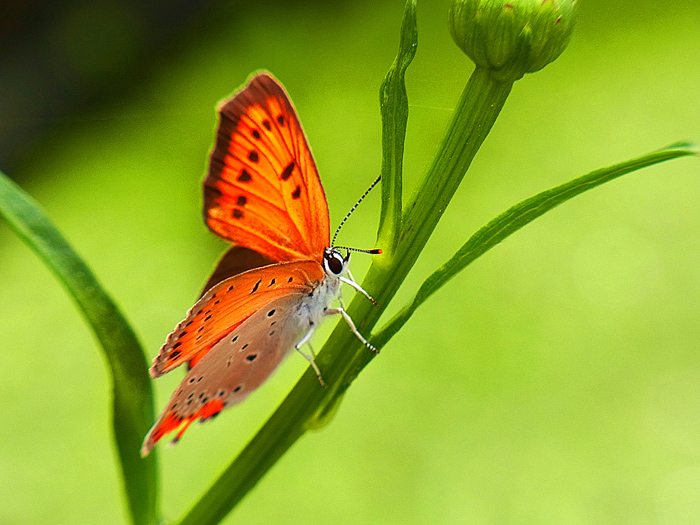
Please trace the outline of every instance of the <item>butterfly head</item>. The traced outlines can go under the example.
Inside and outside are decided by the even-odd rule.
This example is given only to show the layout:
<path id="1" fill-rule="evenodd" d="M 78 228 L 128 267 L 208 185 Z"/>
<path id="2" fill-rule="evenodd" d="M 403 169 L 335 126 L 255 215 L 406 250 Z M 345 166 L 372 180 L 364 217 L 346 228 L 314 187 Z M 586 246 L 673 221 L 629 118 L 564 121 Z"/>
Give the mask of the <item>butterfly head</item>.
<path id="1" fill-rule="evenodd" d="M 333 247 L 328 247 L 324 249 L 323 262 L 323 266 L 327 275 L 340 276 L 347 273 L 350 256 L 350 252 L 348 251 L 346 256 L 343 256 L 337 248 Z"/>

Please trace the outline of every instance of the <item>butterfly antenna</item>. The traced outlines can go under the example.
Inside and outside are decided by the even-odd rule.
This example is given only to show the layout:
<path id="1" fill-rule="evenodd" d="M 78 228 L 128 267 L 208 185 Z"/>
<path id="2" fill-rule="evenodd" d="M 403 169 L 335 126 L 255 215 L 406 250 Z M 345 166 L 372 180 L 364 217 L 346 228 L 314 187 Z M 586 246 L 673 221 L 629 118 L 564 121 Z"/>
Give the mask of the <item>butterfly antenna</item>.
<path id="1" fill-rule="evenodd" d="M 381 254 L 383 253 L 381 249 L 361 249 L 342 246 L 334 246 L 334 248 L 339 249 L 343 249 L 345 250 L 358 252 L 370 254 Z"/>
<path id="2" fill-rule="evenodd" d="M 358 200 L 355 204 L 346 215 L 337 228 L 334 235 L 330 246 L 334 248 L 336 239 L 340 230 L 344 224 L 350 216 L 363 200 L 378 183 L 381 179 L 381 175 L 379 175 L 370 186 Z M 357 251 L 376 254 L 381 253 L 381 250 L 363 250 L 353 249 L 342 247 L 337 248 L 349 249 L 355 251 Z"/>

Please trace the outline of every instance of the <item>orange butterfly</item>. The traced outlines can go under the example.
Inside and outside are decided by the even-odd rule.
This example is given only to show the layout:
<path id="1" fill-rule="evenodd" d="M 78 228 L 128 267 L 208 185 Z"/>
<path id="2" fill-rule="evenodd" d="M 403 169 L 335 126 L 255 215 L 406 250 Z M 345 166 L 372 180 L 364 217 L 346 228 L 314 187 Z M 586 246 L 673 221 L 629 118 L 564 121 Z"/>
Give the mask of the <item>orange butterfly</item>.
<path id="1" fill-rule="evenodd" d="M 204 217 L 209 229 L 234 245 L 222 258 L 206 286 L 202 296 L 168 337 L 150 369 L 151 377 L 158 377 L 187 362 L 189 371 L 168 402 L 163 412 L 145 438 L 141 452 L 144 457 L 163 436 L 180 428 L 173 442 L 177 441 L 193 421 L 212 418 L 225 408 L 241 402 L 267 379 L 291 350 L 296 349 L 312 364 L 322 382 L 312 349 L 308 355 L 301 350 L 327 315 L 341 314 L 357 337 L 369 348 L 374 349 L 356 329 L 343 307 L 332 307 L 333 300 L 341 298 L 340 282 L 348 283 L 369 297 L 359 285 L 347 276 L 350 251 L 344 257 L 330 241 L 328 206 L 316 167 L 294 108 L 284 89 L 270 74 L 260 72 L 247 85 L 219 108 L 220 120 L 208 174 L 204 181 Z"/>

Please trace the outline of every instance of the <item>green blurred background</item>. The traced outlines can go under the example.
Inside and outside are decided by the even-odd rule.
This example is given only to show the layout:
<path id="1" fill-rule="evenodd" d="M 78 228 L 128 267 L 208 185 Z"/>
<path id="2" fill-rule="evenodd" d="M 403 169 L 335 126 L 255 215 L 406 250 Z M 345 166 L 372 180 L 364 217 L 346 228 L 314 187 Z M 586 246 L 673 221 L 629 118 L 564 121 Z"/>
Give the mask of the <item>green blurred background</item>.
<path id="1" fill-rule="evenodd" d="M 331 425 L 298 441 L 225 523 L 700 523 L 700 163 L 691 157 L 637 172 L 565 204 L 494 249 L 433 297 L 358 378 Z M 258 68 L 268 68 L 284 83 L 299 111 L 327 191 L 332 225 L 337 223 L 380 170 L 379 85 L 396 52 L 403 1 L 145 3 L 111 0 L 105 3 L 66 2 L 60 7 L 18 1 L 0 40 L 0 167 L 36 197 L 123 309 L 152 357 L 193 301 L 225 244 L 206 231 L 200 213 L 200 188 L 215 124 L 214 106 Z M 396 311 L 434 268 L 450 256 L 473 231 L 514 203 L 581 174 L 681 140 L 700 140 L 700 14 L 694 1 L 587 0 L 570 46 L 555 63 L 519 82 L 440 225 L 388 313 Z M 109 384 L 106 365 L 90 331 L 58 282 L 4 224 L 0 224 L 0 415 L 0 523 L 125 523 L 127 519 L 110 431 Z M 252 436 L 305 369 L 306 361 L 293 355 L 266 386 L 211 424 L 193 427 L 177 447 L 159 449 L 164 515 L 172 520 L 182 515 Z M 405 169 L 407 195 L 423 172 L 473 66 L 450 40 L 446 23 L 448 0 L 419 1 L 419 47 L 407 76 L 410 110 Z M 378 219 L 379 193 L 360 207 L 342 233 L 341 243 L 372 248 Z M 182 376 L 176 371 L 154 383 L 159 411 Z M 370 259 L 356 254 L 352 269 L 361 276 Z"/>

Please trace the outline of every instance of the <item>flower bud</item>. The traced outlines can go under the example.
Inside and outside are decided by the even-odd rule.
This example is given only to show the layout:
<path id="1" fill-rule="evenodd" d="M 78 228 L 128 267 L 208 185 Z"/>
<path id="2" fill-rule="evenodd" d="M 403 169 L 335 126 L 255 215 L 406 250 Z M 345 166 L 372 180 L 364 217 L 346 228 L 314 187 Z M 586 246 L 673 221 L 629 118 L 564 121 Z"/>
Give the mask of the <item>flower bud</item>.
<path id="1" fill-rule="evenodd" d="M 578 9 L 578 0 L 452 0 L 449 9 L 449 23 L 452 36 L 457 44 L 477 65 L 491 70 L 493 79 L 511 83 L 527 73 L 537 71 L 557 58 L 568 45 Z"/>

